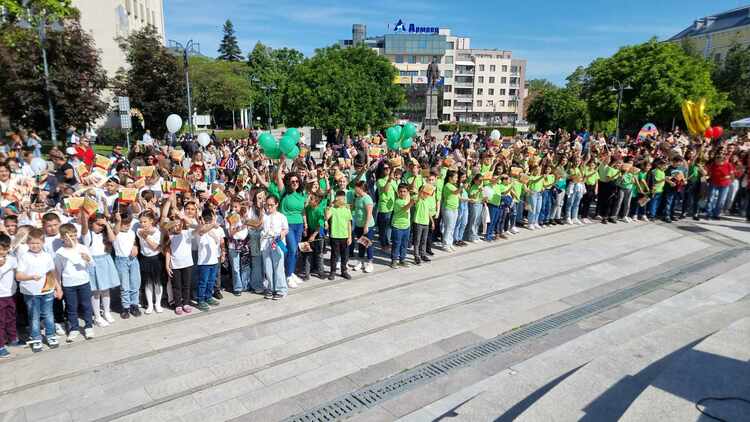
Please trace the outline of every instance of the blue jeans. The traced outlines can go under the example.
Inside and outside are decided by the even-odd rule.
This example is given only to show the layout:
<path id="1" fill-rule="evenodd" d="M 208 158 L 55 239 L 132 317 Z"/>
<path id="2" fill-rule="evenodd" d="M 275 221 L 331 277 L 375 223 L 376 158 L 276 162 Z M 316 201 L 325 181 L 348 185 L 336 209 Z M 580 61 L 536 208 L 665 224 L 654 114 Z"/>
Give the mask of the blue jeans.
<path id="1" fill-rule="evenodd" d="M 459 203 L 458 214 L 455 227 L 453 236 L 454 240 L 463 240 L 466 228 L 468 221 L 468 202 L 462 201 Z"/>
<path id="2" fill-rule="evenodd" d="M 392 212 L 379 212 L 377 216 L 377 224 L 379 236 L 379 240 L 382 247 L 386 247 L 390 245 L 391 241 L 391 224 Z"/>
<path id="3" fill-rule="evenodd" d="M 511 214 L 510 227 L 511 229 L 517 226 L 518 221 L 523 220 L 523 216 L 525 205 L 524 200 L 519 200 L 513 203 L 514 212 Z"/>
<path id="4" fill-rule="evenodd" d="M 373 251 L 374 247 L 372 243 L 368 248 L 363 248 L 365 247 L 357 243 L 358 251 L 358 258 L 364 258 L 366 253 L 368 262 L 373 260 Z M 354 245 L 359 237 L 363 236 L 364 227 L 354 227 L 354 235 L 352 244 Z M 366 236 L 371 242 L 373 241 L 374 237 L 374 227 L 370 227 Z"/>
<path id="5" fill-rule="evenodd" d="M 198 283 L 197 302 L 205 302 L 212 296 L 216 279 L 218 267 L 219 264 L 214 264 L 210 265 L 198 265 Z"/>
<path id="6" fill-rule="evenodd" d="M 679 193 L 673 190 L 665 190 L 664 194 L 665 198 L 664 216 L 665 220 L 666 218 L 672 219 L 674 213 L 674 209 L 675 201 Z"/>
<path id="7" fill-rule="evenodd" d="M 566 219 L 578 219 L 578 213 L 581 200 L 582 199 L 585 187 L 582 183 L 577 183 L 570 186 L 568 193 L 568 201 L 566 205 L 565 215 Z"/>
<path id="8" fill-rule="evenodd" d="M 79 305 L 81 310 L 83 319 L 86 322 L 84 328 L 91 328 L 93 321 L 92 315 L 93 315 L 91 298 L 92 294 L 89 282 L 78 286 L 68 287 L 62 287 L 63 291 L 63 297 L 65 302 L 69 332 L 79 331 Z"/>
<path id="9" fill-rule="evenodd" d="M 264 282 L 264 277 L 263 258 L 261 254 L 257 256 L 252 256 L 251 271 L 250 279 L 249 281 L 251 289 L 257 292 L 262 291 L 267 289 Z"/>
<path id="10" fill-rule="evenodd" d="M 657 213 L 659 205 L 661 201 L 662 195 L 662 193 L 654 193 L 649 203 L 648 204 L 648 217 L 652 219 L 656 218 Z"/>
<path id="11" fill-rule="evenodd" d="M 729 186 L 722 187 L 711 185 L 709 190 L 708 199 L 709 197 L 708 211 L 708 215 L 712 217 L 719 217 L 722 209 L 722 205 L 726 202 L 727 195 L 729 191 Z"/>
<path id="12" fill-rule="evenodd" d="M 454 240 L 453 236 L 457 220 L 458 214 L 458 210 L 450 210 L 443 206 L 442 213 L 442 217 L 443 231 L 442 229 L 443 244 L 445 247 L 449 247 L 453 245 Z"/>
<path id="13" fill-rule="evenodd" d="M 505 209 L 504 207 L 498 206 L 492 204 L 488 204 L 488 206 L 490 217 L 490 222 L 487 228 L 487 232 L 485 236 L 486 240 L 493 240 L 499 223 L 503 220 Z"/>
<path id="14" fill-rule="evenodd" d="M 540 211 L 538 215 L 538 222 L 544 223 L 549 221 L 551 214 L 553 202 L 553 198 L 555 195 L 552 189 L 545 189 L 542 193 L 541 207 Z"/>
<path id="15" fill-rule="evenodd" d="M 121 300 L 123 310 L 127 310 L 132 306 L 138 306 L 139 302 L 139 291 L 141 283 L 141 279 L 139 263 L 137 257 L 123 257 L 115 256 L 114 261 L 119 277 L 121 289 Z"/>
<path id="16" fill-rule="evenodd" d="M 40 319 L 43 320 L 46 338 L 56 338 L 54 317 L 53 312 L 54 292 L 50 292 L 42 295 L 23 295 L 27 310 L 29 320 L 30 332 L 30 337 L 32 341 L 41 341 Z"/>
<path id="17" fill-rule="evenodd" d="M 284 254 L 278 247 L 274 249 L 270 247 L 270 246 L 262 251 L 263 262 L 263 266 L 265 270 L 265 277 L 269 287 L 272 292 L 284 295 L 287 295 L 287 289 L 286 278 L 284 268 Z"/>
<path id="18" fill-rule="evenodd" d="M 248 290 L 248 285 L 250 278 L 250 268 L 246 267 L 242 267 L 240 254 L 238 250 L 232 249 L 228 249 L 228 255 L 232 274 L 233 288 L 233 292 L 240 292 Z"/>
<path id="19" fill-rule="evenodd" d="M 397 260 L 402 261 L 406 259 L 406 254 L 409 241 L 410 232 L 410 228 L 402 229 L 392 228 L 393 246 L 391 252 L 391 258 L 393 261 Z"/>
<path id="20" fill-rule="evenodd" d="M 304 229 L 304 225 L 300 223 L 298 224 L 289 224 L 289 230 L 286 236 L 287 255 L 285 257 L 285 276 L 290 277 L 295 272 L 298 254 L 299 253 L 298 244 L 302 238 Z"/>
<path id="21" fill-rule="evenodd" d="M 538 224 L 540 216 L 542 206 L 542 202 L 543 192 L 531 192 L 528 197 L 530 211 L 529 209 L 528 220 L 529 225 Z"/>
<path id="22" fill-rule="evenodd" d="M 466 241 L 474 241 L 479 239 L 478 231 L 483 209 L 483 203 L 479 202 L 474 203 L 468 203 L 468 217 L 467 228 L 463 239 Z"/>

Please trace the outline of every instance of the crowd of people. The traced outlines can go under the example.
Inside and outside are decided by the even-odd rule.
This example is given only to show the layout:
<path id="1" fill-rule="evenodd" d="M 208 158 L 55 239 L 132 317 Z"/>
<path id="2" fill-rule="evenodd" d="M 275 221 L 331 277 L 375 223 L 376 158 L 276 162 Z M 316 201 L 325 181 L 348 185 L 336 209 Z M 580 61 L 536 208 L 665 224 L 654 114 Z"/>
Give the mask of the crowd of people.
<path id="1" fill-rule="evenodd" d="M 376 255 L 393 268 L 428 264 L 437 247 L 449 253 L 470 243 L 502 241 L 523 229 L 539 230 L 552 225 L 614 224 L 661 220 L 666 223 L 686 217 L 718 219 L 727 214 L 749 215 L 750 139 L 747 135 L 714 141 L 675 133 L 615 143 L 599 134 L 558 132 L 503 139 L 480 134 L 450 134 L 439 139 L 426 132 L 407 150 L 389 151 L 380 135 L 329 142 L 322 151 L 310 151 L 302 140 L 297 158 L 269 160 L 257 145 L 255 131 L 245 139 L 218 139 L 203 147 L 193 140 L 164 144 L 150 138 L 126 153 L 117 145 L 110 156 L 96 155 L 87 137 L 77 137 L 64 149 L 51 149 L 46 160 L 40 156 L 38 137 L 26 132 L 14 134 L 0 145 L 0 210 L 0 357 L 9 357 L 9 347 L 27 344 L 35 353 L 83 337 L 94 338 L 94 327 L 106 327 L 120 320 L 170 310 L 180 316 L 220 306 L 223 294 L 259 294 L 272 301 L 285 298 L 289 289 L 315 278 L 349 280 L 353 271 L 373 272 Z"/>

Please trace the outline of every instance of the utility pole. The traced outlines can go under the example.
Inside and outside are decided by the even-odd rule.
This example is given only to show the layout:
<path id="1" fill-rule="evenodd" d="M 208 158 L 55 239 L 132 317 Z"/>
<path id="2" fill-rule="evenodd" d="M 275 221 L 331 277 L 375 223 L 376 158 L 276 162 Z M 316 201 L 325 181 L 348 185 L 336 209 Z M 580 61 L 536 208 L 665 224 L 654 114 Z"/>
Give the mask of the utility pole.
<path id="1" fill-rule="evenodd" d="M 623 90 L 632 90 L 633 88 L 628 84 L 623 84 L 620 80 L 615 80 L 615 81 L 609 91 L 618 92 L 617 105 L 616 131 L 616 141 L 619 142 L 620 138 L 620 120 L 621 106 L 623 94 Z"/>

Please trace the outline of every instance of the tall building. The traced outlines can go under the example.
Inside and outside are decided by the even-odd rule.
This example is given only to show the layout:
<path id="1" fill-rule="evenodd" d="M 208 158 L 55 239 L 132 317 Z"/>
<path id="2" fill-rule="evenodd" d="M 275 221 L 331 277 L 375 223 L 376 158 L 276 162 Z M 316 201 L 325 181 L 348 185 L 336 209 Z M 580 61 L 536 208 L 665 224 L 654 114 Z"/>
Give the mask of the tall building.
<path id="1" fill-rule="evenodd" d="M 750 45 L 750 5 L 697 19 L 687 28 L 667 40 L 668 42 L 683 43 L 689 43 L 691 47 L 702 53 L 704 57 L 720 62 L 725 58 L 728 51 L 733 45 L 738 44 L 744 46 Z"/>
<path id="2" fill-rule="evenodd" d="M 419 26 L 399 20 L 394 24 L 388 26 L 388 32 L 382 36 L 367 37 L 364 25 L 353 24 L 352 39 L 338 41 L 343 48 L 362 43 L 390 60 L 400 73 L 396 82 L 404 86 L 407 97 L 407 104 L 397 112 L 401 117 L 414 121 L 424 121 L 427 104 L 427 68 L 433 60 L 437 63 L 441 74 L 438 114 L 440 121 L 457 121 L 496 125 L 507 125 L 523 120 L 523 100 L 526 94 L 525 87 L 526 60 L 513 58 L 511 51 L 494 49 L 472 49 L 470 37 L 453 35 L 448 28 Z"/>
<path id="3" fill-rule="evenodd" d="M 72 4 L 80 11 L 80 20 L 82 28 L 91 34 L 100 53 L 102 64 L 109 77 L 113 77 L 119 67 L 126 67 L 125 55 L 118 45 L 117 38 L 124 37 L 130 33 L 141 29 L 148 25 L 153 25 L 164 41 L 165 33 L 163 0 L 73 0 Z"/>

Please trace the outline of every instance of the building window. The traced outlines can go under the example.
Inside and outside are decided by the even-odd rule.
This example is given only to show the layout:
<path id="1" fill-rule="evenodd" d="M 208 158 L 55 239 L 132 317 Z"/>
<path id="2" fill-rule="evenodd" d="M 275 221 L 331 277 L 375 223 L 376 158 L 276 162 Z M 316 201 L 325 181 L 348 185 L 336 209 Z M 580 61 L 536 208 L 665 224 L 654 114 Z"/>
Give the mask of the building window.
<path id="1" fill-rule="evenodd" d="M 501 77 L 500 82 L 502 84 L 506 84 L 507 82 L 507 78 L 505 77 Z"/>
<path id="2" fill-rule="evenodd" d="M 493 94 L 494 96 L 494 89 L 488 89 L 488 95 L 492 96 Z"/>
<path id="3" fill-rule="evenodd" d="M 429 56 L 419 56 L 419 62 L 422 64 L 428 64 L 430 63 L 430 59 Z"/>
<path id="4" fill-rule="evenodd" d="M 515 86 L 518 85 L 518 79 L 520 78 L 515 77 L 511 77 L 510 80 L 510 84 L 511 86 Z"/>
<path id="5" fill-rule="evenodd" d="M 483 90 L 482 88 L 478 88 L 477 91 L 477 95 L 483 95 Z"/>
<path id="6" fill-rule="evenodd" d="M 484 83 L 484 78 L 483 76 L 479 76 L 478 79 L 478 83 Z"/>
<path id="7" fill-rule="evenodd" d="M 444 73 L 444 77 L 447 78 L 452 78 L 453 76 L 453 71 L 451 70 L 445 70 Z"/>
<path id="8" fill-rule="evenodd" d="M 476 103 L 477 107 L 482 107 L 482 100 L 477 100 Z"/>
<path id="9" fill-rule="evenodd" d="M 490 65 L 490 70 L 491 72 L 495 72 L 496 70 L 496 66 L 494 65 Z"/>
<path id="10" fill-rule="evenodd" d="M 493 107 L 494 105 L 494 100 L 488 100 L 487 102 L 487 106 L 489 107 Z"/>
<path id="11" fill-rule="evenodd" d="M 444 100 L 444 106 L 446 107 L 450 107 L 452 102 L 451 100 Z"/>
<path id="12" fill-rule="evenodd" d="M 452 85 L 445 85 L 444 88 L 444 93 L 448 93 L 452 92 Z"/>
<path id="13" fill-rule="evenodd" d="M 395 62 L 398 63 L 404 63 L 404 59 L 402 55 L 396 55 L 395 58 Z"/>
<path id="14" fill-rule="evenodd" d="M 479 66 L 479 71 L 483 71 L 485 70 L 485 66 L 481 64 Z"/>
<path id="15" fill-rule="evenodd" d="M 506 65 L 502 65 L 501 70 L 503 72 L 507 72 L 508 70 L 508 66 Z"/>
<path id="16" fill-rule="evenodd" d="M 401 71 L 399 72 L 400 76 L 408 77 L 413 76 L 418 76 L 418 72 L 416 71 Z"/>
<path id="17" fill-rule="evenodd" d="M 455 45 L 455 43 L 451 41 L 449 42 L 447 42 L 447 49 L 449 50 L 453 50 Z"/>
<path id="18" fill-rule="evenodd" d="M 518 73 L 518 66 L 512 65 L 511 68 L 511 73 Z"/>
<path id="19" fill-rule="evenodd" d="M 495 77 L 489 77 L 489 82 L 490 84 L 494 84 L 495 82 Z"/>
<path id="20" fill-rule="evenodd" d="M 516 95 L 516 91 L 518 90 L 515 89 L 509 89 L 509 95 L 512 96 Z"/>
<path id="21" fill-rule="evenodd" d="M 453 56 L 445 56 L 444 61 L 445 64 L 453 64 L 454 62 Z"/>
<path id="22" fill-rule="evenodd" d="M 414 55 L 409 55 L 408 58 L 408 63 L 412 64 L 416 64 L 416 56 Z"/>
<path id="23" fill-rule="evenodd" d="M 506 95 L 506 90 L 504 89 L 499 89 L 499 95 Z"/>
<path id="24" fill-rule="evenodd" d="M 503 100 L 498 100 L 498 106 L 503 107 L 505 106 L 505 101 Z"/>

